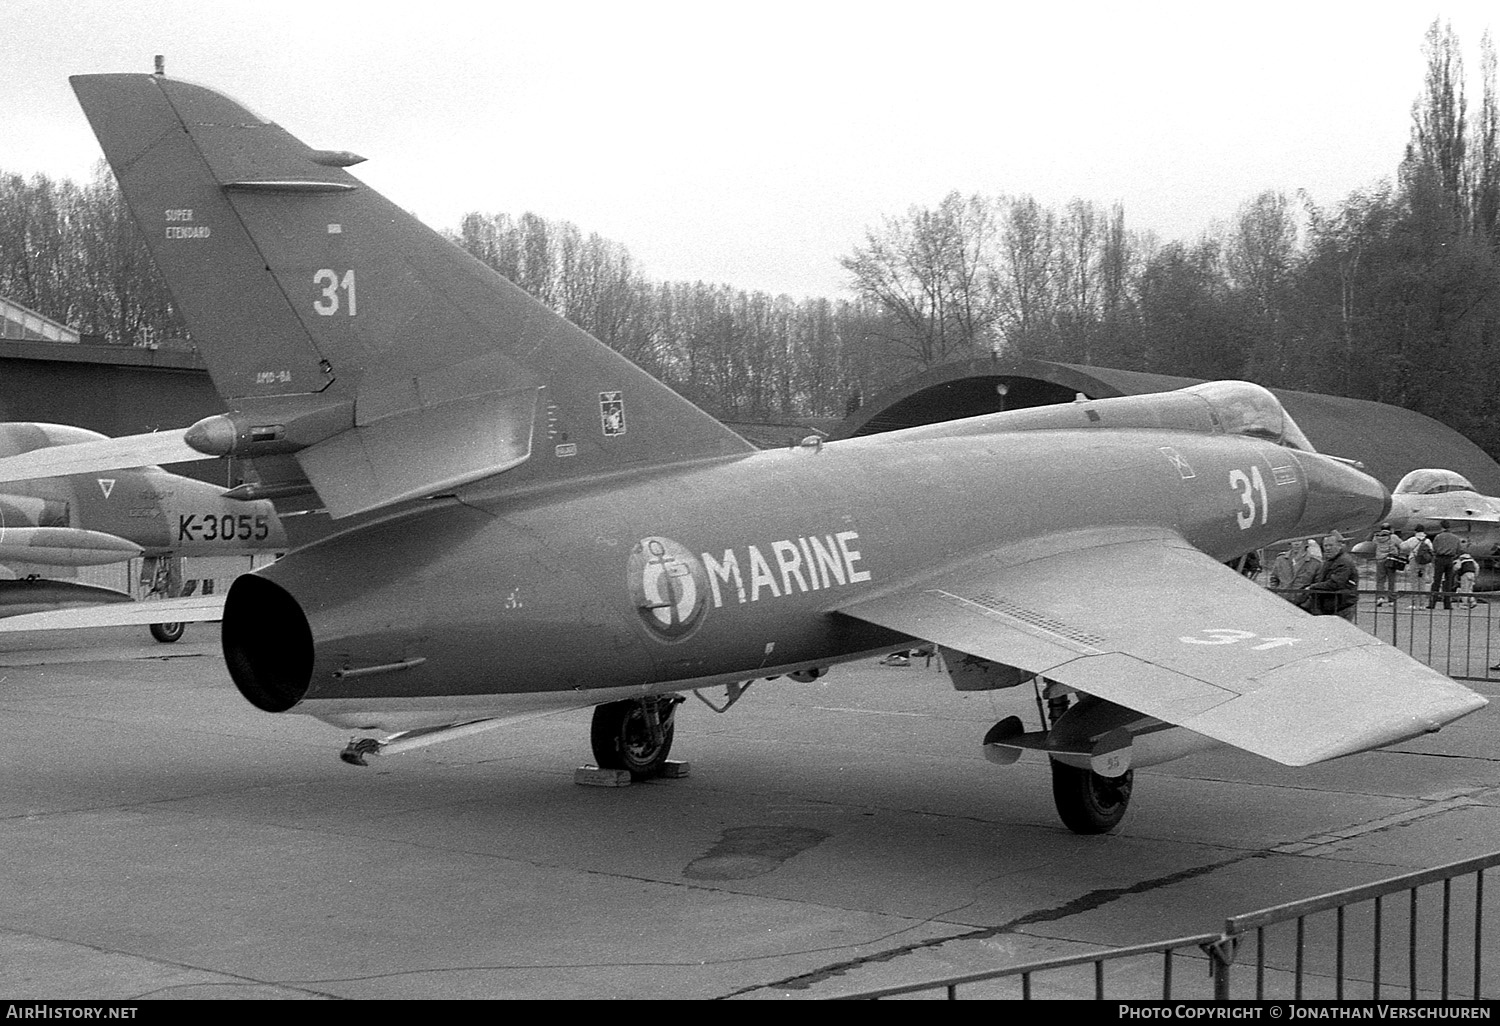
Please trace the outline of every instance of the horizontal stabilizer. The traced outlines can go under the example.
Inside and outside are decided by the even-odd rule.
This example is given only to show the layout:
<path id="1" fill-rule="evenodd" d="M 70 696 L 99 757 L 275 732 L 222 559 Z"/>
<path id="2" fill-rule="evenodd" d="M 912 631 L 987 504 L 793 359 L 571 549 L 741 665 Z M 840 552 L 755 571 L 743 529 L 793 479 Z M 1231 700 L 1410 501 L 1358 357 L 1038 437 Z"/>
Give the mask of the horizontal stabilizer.
<path id="1" fill-rule="evenodd" d="M 443 491 L 508 470 L 526 461 L 531 454 L 538 390 L 529 389 L 509 394 L 483 393 L 427 404 L 415 400 L 408 407 L 355 426 L 295 455 L 329 514 L 336 518 Z"/>
<path id="2" fill-rule="evenodd" d="M 5 633 L 164 623 L 216 621 L 222 619 L 224 595 L 198 595 L 182 598 L 120 603 L 33 613 L 0 619 L 0 633 Z"/>
<path id="3" fill-rule="evenodd" d="M 210 458 L 187 445 L 183 438 L 186 429 L 179 429 L 40 448 L 0 459 L 0 483 L 175 463 L 197 461 Z"/>

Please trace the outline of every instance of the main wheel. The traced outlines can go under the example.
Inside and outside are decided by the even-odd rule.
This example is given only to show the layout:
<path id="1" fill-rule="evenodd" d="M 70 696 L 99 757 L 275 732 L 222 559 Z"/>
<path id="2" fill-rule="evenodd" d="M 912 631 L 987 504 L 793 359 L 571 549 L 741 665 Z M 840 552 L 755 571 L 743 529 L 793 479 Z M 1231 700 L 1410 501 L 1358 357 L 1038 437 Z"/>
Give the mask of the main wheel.
<path id="1" fill-rule="evenodd" d="M 595 708 L 591 729 L 591 744 L 596 763 L 600 768 L 628 770 L 634 780 L 643 780 L 658 775 L 666 763 L 673 739 L 675 726 L 673 712 L 679 698 L 648 698 L 639 700 L 628 700 L 600 705 Z"/>
<path id="2" fill-rule="evenodd" d="M 150 632 L 157 641 L 163 643 L 173 643 L 177 641 L 183 636 L 186 626 L 185 622 L 171 622 L 169 623 L 155 623 L 150 625 Z"/>
<path id="3" fill-rule="evenodd" d="M 1080 834 L 1096 834 L 1108 832 L 1121 822 L 1127 810 L 1132 788 L 1133 770 L 1116 777 L 1105 777 L 1089 769 L 1070 766 L 1053 759 L 1051 763 L 1052 785 L 1055 804 L 1061 819 L 1070 830 Z"/>

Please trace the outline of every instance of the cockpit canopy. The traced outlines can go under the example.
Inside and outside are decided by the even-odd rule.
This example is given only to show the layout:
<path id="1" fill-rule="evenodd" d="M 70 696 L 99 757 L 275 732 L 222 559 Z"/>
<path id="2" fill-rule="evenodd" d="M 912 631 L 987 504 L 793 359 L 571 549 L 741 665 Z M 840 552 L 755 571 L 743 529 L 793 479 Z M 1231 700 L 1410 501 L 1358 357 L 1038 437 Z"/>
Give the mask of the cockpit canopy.
<path id="1" fill-rule="evenodd" d="M 1402 478 L 1394 490 L 1396 494 L 1409 494 L 1432 495 L 1454 492 L 1472 492 L 1476 491 L 1471 482 L 1456 472 L 1445 469 L 1428 468 L 1411 471 Z"/>
<path id="2" fill-rule="evenodd" d="M 1245 381 L 1216 381 L 1189 387 L 1182 390 L 1200 396 L 1208 402 L 1218 423 L 1226 433 L 1259 438 L 1287 447 L 1308 452 L 1316 452 L 1315 448 L 1272 393 L 1264 387 Z"/>

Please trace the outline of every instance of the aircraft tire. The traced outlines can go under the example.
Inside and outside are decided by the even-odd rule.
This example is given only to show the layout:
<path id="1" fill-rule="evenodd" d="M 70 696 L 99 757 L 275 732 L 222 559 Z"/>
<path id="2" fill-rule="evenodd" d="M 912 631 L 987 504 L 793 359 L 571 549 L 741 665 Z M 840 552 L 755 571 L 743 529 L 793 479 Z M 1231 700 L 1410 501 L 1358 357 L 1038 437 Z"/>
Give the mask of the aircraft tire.
<path id="1" fill-rule="evenodd" d="M 675 723 L 671 716 L 675 701 L 652 698 L 643 700 L 628 700 L 600 705 L 595 708 L 591 726 L 591 744 L 596 763 L 601 769 L 617 769 L 630 771 L 633 780 L 644 780 L 660 774 L 666 762 L 673 740 Z M 656 702 L 661 717 L 665 719 L 659 743 L 653 741 L 644 702 Z"/>
<path id="2" fill-rule="evenodd" d="M 1052 759 L 1051 764 L 1053 796 L 1058 813 L 1064 824 L 1075 833 L 1088 835 L 1110 832 L 1122 821 L 1128 808 L 1134 772 L 1130 770 L 1118 777 L 1105 777 L 1085 768 L 1077 768 Z"/>
<path id="3" fill-rule="evenodd" d="M 168 623 L 154 623 L 150 625 L 150 633 L 159 643 L 173 643 L 181 639 L 185 631 L 186 622 L 170 622 Z"/>

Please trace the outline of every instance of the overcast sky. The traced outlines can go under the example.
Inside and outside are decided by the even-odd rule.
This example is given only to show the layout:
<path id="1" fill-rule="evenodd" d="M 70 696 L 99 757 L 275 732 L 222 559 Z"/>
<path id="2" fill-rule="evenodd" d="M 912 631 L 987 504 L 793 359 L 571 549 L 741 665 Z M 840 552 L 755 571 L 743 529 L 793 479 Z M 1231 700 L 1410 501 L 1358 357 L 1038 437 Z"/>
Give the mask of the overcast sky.
<path id="1" fill-rule="evenodd" d="M 1031 195 L 1055 208 L 1075 197 L 1124 205 L 1128 226 L 1190 241 L 1264 189 L 1304 190 L 1325 206 L 1395 173 L 1423 77 L 1422 37 L 1435 16 L 1451 21 L 1461 40 L 1477 110 L 1480 35 L 1500 22 L 1500 5 L 1490 2 L 1109 3 L 771 2 L 462 3 L 434 0 L 389 3 L 5 0 L 0 42 L 0 170 L 87 179 L 100 152 L 65 80 L 72 73 L 151 70 L 153 54 L 165 54 L 168 74 L 221 90 L 316 147 L 354 150 L 370 159 L 354 173 L 437 229 L 456 227 L 464 212 L 534 212 L 624 244 L 651 278 L 713 281 L 797 296 L 846 294 L 839 262 L 882 217 L 937 203 L 948 192 Z"/>

